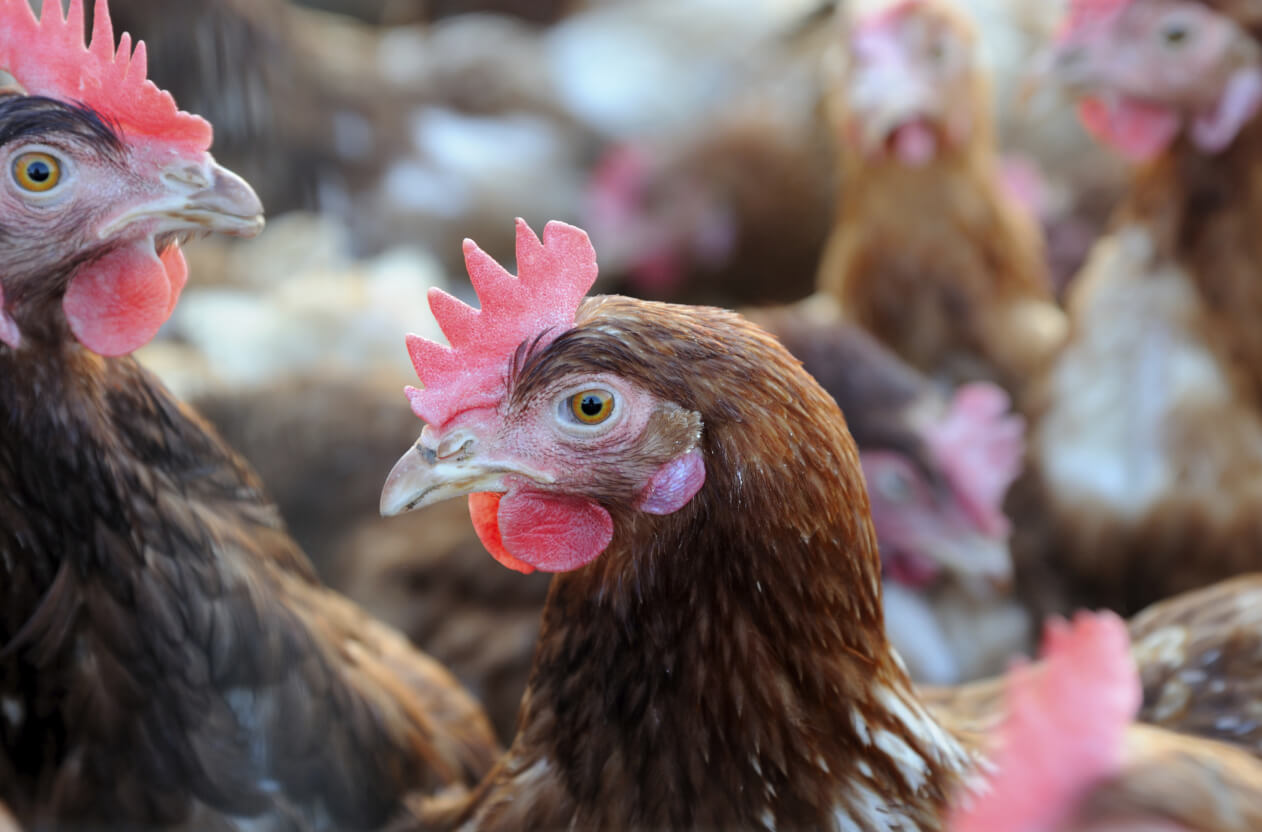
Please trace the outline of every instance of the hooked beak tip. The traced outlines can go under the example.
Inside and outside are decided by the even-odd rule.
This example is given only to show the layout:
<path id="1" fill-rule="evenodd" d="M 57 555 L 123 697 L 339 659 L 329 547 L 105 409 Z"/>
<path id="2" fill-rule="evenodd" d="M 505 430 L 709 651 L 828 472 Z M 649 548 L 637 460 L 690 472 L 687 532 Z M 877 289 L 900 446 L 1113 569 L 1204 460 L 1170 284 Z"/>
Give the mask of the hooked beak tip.
<path id="1" fill-rule="evenodd" d="M 211 180 L 209 186 L 193 194 L 188 201 L 187 212 L 206 218 L 208 230 L 240 237 L 253 237 L 260 233 L 265 225 L 263 205 L 253 188 L 239 175 L 215 163 L 211 168 Z"/>
<path id="2" fill-rule="evenodd" d="M 398 516 L 419 507 L 426 496 L 426 491 L 421 481 L 432 469 L 432 465 L 426 463 L 417 445 L 413 445 L 395 464 L 387 477 L 380 497 L 379 508 L 381 516 L 386 517 Z"/>

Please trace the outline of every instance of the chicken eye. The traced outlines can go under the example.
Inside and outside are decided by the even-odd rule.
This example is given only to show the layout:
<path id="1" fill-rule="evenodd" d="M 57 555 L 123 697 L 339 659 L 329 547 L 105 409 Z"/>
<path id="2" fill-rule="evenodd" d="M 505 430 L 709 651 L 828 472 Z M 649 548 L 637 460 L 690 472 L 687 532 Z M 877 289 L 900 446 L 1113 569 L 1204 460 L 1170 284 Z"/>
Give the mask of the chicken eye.
<path id="1" fill-rule="evenodd" d="M 612 414 L 614 410 L 614 398 L 612 394 L 603 390 L 593 389 L 574 394 L 569 400 L 569 409 L 574 418 L 579 422 L 586 425 L 595 425 L 606 421 Z"/>
<path id="2" fill-rule="evenodd" d="M 1174 47 L 1183 46 L 1190 38 L 1192 33 L 1190 27 L 1184 23 L 1180 22 L 1174 22 L 1168 24 L 1162 28 L 1161 33 L 1162 40 L 1167 46 Z"/>
<path id="3" fill-rule="evenodd" d="M 879 478 L 878 487 L 882 495 L 893 503 L 900 504 L 907 502 L 913 495 L 913 485 L 910 478 L 902 472 L 890 471 Z"/>
<path id="4" fill-rule="evenodd" d="M 57 159 L 48 153 L 38 152 L 29 152 L 21 155 L 14 161 L 13 176 L 19 187 L 29 192 L 40 193 L 48 192 L 57 186 L 61 177 L 61 167 Z"/>

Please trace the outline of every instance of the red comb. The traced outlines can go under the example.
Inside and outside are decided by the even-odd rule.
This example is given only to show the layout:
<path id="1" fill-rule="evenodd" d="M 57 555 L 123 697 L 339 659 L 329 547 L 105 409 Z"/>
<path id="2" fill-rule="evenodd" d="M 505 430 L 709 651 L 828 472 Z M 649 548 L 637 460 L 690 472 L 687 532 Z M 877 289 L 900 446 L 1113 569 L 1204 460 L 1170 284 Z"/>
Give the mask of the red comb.
<path id="1" fill-rule="evenodd" d="M 1006 700 L 1007 712 L 994 758 L 995 772 L 986 790 L 952 815 L 950 832 L 1051 832 L 1061 827 L 1093 785 L 1118 773 L 1124 762 L 1124 734 L 1139 710 L 1142 694 L 1137 670 L 1129 651 L 1129 636 L 1125 622 L 1113 613 L 1079 613 L 1071 624 L 1059 619 L 1049 622 L 1043 639 L 1044 666 L 1015 668 L 1010 675 Z"/>
<path id="2" fill-rule="evenodd" d="M 1020 416 L 1011 412 L 1011 399 L 1002 389 L 988 382 L 974 382 L 962 386 L 957 390 L 944 417 L 928 429 L 926 438 L 936 461 L 943 471 L 962 507 L 985 534 L 1003 536 L 1010 532 L 1010 523 L 1003 511 L 1003 502 L 1008 489 L 1021 471 L 1023 463 L 1025 424 Z"/>
<path id="3" fill-rule="evenodd" d="M 528 341 L 542 347 L 573 326 L 579 305 L 596 280 L 597 268 L 594 250 L 585 231 L 557 221 L 547 224 L 541 243 L 523 219 L 517 219 L 516 254 L 519 277 L 512 276 L 470 240 L 464 242 L 466 266 L 482 307 L 478 311 L 439 289 L 431 289 L 428 296 L 432 312 L 450 343 L 449 347 L 409 334 L 408 351 L 425 389 L 407 388 L 414 413 L 429 424 L 440 426 L 461 412 L 496 405 L 502 396 L 507 372 L 518 346 Z"/>
<path id="4" fill-rule="evenodd" d="M 0 69 L 7 70 L 29 94 L 86 105 L 117 126 L 126 136 L 154 138 L 192 152 L 205 152 L 212 142 L 212 128 L 205 120 L 179 110 L 171 96 L 146 79 L 147 59 L 144 43 L 138 43 L 132 53 L 130 36 L 124 33 L 116 53 L 112 26 L 106 0 L 96 0 L 91 46 L 84 45 L 84 0 L 71 0 L 67 16 L 63 21 L 59 0 L 45 0 L 39 21 L 26 0 L 0 0 Z"/>
<path id="5" fill-rule="evenodd" d="M 1098 26 L 1121 12 L 1133 0 L 1071 0 L 1065 21 L 1060 34 L 1061 38 L 1075 33 Z"/>
<path id="6" fill-rule="evenodd" d="M 896 23 L 909 14 L 914 12 L 924 5 L 923 0 L 899 0 L 899 2 L 872 11 L 856 20 L 855 25 L 856 30 L 864 31 L 881 29 Z"/>

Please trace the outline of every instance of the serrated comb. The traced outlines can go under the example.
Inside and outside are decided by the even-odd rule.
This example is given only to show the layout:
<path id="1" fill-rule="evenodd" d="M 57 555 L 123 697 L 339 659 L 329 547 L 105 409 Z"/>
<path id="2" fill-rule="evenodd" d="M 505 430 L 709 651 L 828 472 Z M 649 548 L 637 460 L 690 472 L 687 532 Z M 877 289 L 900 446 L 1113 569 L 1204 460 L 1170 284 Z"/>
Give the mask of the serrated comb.
<path id="1" fill-rule="evenodd" d="M 546 224 L 541 242 L 523 219 L 516 220 L 516 256 L 519 275 L 514 277 L 469 239 L 464 241 L 465 264 L 482 308 L 475 309 L 437 288 L 429 290 L 430 309 L 451 346 L 447 346 L 410 334 L 406 346 L 424 389 L 408 388 L 406 393 L 417 416 L 437 428 L 463 411 L 494 406 L 503 398 L 508 371 L 517 348 L 527 341 L 542 347 L 573 326 L 579 306 L 598 276 L 595 252 L 585 231 L 557 221 Z"/>
<path id="2" fill-rule="evenodd" d="M 88 106 L 132 140 L 152 139 L 179 150 L 203 152 L 211 146 L 213 134 L 210 124 L 199 117 L 180 111 L 171 95 L 147 80 L 147 54 L 143 42 L 138 42 L 132 52 L 130 35 L 123 34 L 116 52 L 113 29 L 106 0 L 96 0 L 91 45 L 85 45 L 84 0 L 71 0 L 66 17 L 62 18 L 61 3 L 55 0 L 44 1 L 39 20 L 26 0 L 0 0 L 0 68 L 10 74 L 27 94 Z"/>

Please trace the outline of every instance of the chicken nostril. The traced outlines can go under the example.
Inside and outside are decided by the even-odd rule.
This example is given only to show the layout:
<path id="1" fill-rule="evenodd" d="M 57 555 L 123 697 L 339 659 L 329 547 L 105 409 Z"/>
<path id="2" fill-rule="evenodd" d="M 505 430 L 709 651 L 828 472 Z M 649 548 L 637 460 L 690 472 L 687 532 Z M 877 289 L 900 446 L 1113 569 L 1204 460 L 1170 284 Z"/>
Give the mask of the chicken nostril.
<path id="1" fill-rule="evenodd" d="M 163 177 L 170 182 L 187 185 L 199 189 L 208 188 L 212 183 L 200 165 L 189 165 L 184 167 L 167 170 Z"/>
<path id="2" fill-rule="evenodd" d="M 1086 50 L 1081 46 L 1067 46 L 1056 51 L 1053 58 L 1054 67 L 1060 70 L 1072 69 L 1082 64 L 1087 54 Z"/>
<path id="3" fill-rule="evenodd" d="M 436 458 L 445 460 L 457 456 L 463 456 L 470 452 L 476 441 L 474 437 L 461 433 L 457 433 L 442 440 L 434 451 Z"/>

